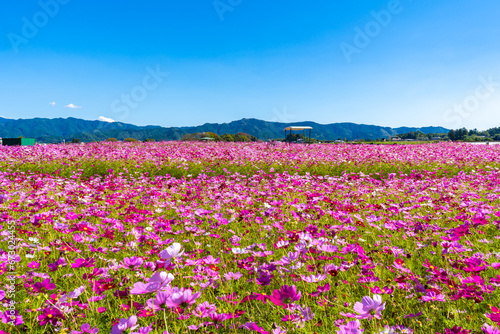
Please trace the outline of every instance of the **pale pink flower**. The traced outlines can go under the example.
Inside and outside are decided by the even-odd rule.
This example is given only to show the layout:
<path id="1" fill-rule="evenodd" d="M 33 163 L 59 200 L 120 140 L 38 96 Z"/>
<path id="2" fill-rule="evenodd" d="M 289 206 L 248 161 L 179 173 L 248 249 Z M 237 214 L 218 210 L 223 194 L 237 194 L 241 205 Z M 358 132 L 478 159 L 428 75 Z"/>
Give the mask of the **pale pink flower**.
<path id="1" fill-rule="evenodd" d="M 379 319 L 381 318 L 381 313 L 385 308 L 385 303 L 382 303 L 382 297 L 379 295 L 373 295 L 373 299 L 368 296 L 364 296 L 361 303 L 357 301 L 354 306 L 354 311 L 360 315 L 355 316 L 359 319 L 372 319 L 372 317 Z"/>

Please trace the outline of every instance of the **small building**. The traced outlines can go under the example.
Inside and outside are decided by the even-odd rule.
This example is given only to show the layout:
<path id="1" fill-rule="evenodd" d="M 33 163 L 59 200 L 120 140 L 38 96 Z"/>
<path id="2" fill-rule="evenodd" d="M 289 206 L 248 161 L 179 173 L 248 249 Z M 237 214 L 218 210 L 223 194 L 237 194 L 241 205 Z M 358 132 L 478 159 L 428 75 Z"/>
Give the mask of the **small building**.
<path id="1" fill-rule="evenodd" d="M 7 146 L 32 146 L 36 144 L 36 140 L 33 138 L 2 138 L 1 143 L 2 141 L 2 145 Z"/>
<path id="2" fill-rule="evenodd" d="M 289 130 L 289 135 L 292 135 L 292 131 L 303 131 L 303 136 L 305 140 L 306 138 L 306 131 L 307 129 L 309 131 L 309 135 L 308 142 L 311 143 L 311 132 L 313 128 L 309 126 L 289 126 L 284 129 L 285 133 L 285 143 L 287 140 L 287 133 Z M 302 142 L 306 143 L 305 141 Z"/>
<path id="3" fill-rule="evenodd" d="M 393 137 L 392 136 L 391 141 L 401 141 L 403 140 L 399 137 Z"/>
<path id="4" fill-rule="evenodd" d="M 204 138 L 200 138 L 200 142 L 201 141 L 207 142 L 215 140 L 214 138 L 210 137 L 202 137 Z"/>

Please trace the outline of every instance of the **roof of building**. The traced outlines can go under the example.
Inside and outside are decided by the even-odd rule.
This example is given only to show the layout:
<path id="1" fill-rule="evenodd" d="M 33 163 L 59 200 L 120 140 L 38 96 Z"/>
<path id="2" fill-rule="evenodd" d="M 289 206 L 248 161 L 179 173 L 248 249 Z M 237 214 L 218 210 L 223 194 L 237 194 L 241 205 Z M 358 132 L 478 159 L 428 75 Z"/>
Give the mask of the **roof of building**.
<path id="1" fill-rule="evenodd" d="M 309 126 L 289 126 L 284 129 L 285 131 L 292 130 L 312 130 L 313 128 Z"/>

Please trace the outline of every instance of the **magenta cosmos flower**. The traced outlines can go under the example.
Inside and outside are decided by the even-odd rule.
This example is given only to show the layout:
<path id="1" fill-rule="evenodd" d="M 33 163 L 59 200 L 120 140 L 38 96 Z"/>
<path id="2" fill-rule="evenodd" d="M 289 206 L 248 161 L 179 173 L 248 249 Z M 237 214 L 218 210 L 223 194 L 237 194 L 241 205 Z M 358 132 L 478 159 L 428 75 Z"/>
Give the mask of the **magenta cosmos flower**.
<path id="1" fill-rule="evenodd" d="M 269 300 L 275 304 L 276 305 L 287 305 L 293 302 L 298 301 L 301 297 L 301 292 L 297 290 L 296 286 L 295 285 L 291 286 L 285 285 L 280 288 L 280 290 L 274 290 L 271 296 L 269 296 Z"/>
<path id="2" fill-rule="evenodd" d="M 354 306 L 354 311 L 360 314 L 356 317 L 359 319 L 372 319 L 372 317 L 379 319 L 381 318 L 381 313 L 385 308 L 385 303 L 382 303 L 382 297 L 379 295 L 374 295 L 373 298 L 366 296 L 363 297 L 361 302 L 356 302 Z"/>
<path id="3" fill-rule="evenodd" d="M 48 277 L 46 280 L 45 278 L 42 282 L 38 282 L 33 285 L 33 292 L 44 292 L 52 290 L 57 286 L 53 283 L 51 283 L 51 281 Z"/>
<path id="4" fill-rule="evenodd" d="M 65 319 L 64 315 L 57 309 L 53 308 L 47 308 L 42 311 L 42 312 L 43 313 L 38 316 L 38 320 L 40 321 L 40 326 L 44 326 L 48 323 L 50 323 L 55 326 L 57 323 L 59 319 Z"/>

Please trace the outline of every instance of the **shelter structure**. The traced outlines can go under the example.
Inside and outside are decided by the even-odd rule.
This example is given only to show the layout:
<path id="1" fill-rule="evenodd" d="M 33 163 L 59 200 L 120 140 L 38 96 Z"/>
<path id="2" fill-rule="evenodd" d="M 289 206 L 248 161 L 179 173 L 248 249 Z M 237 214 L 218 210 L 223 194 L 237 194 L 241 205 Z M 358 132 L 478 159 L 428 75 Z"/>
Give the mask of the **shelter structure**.
<path id="1" fill-rule="evenodd" d="M 308 136 L 309 140 L 308 141 L 310 144 L 311 140 L 311 133 L 313 128 L 309 126 L 289 126 L 284 129 L 285 133 L 285 142 L 287 139 L 287 134 L 291 135 L 293 131 L 303 131 L 303 135 L 305 139 L 306 137 L 306 130 L 308 130 Z M 306 142 L 304 139 L 304 143 L 306 143 Z"/>
<path id="2" fill-rule="evenodd" d="M 208 137 L 204 137 L 199 140 L 207 142 L 209 141 L 213 141 L 214 139 L 215 138 Z"/>

